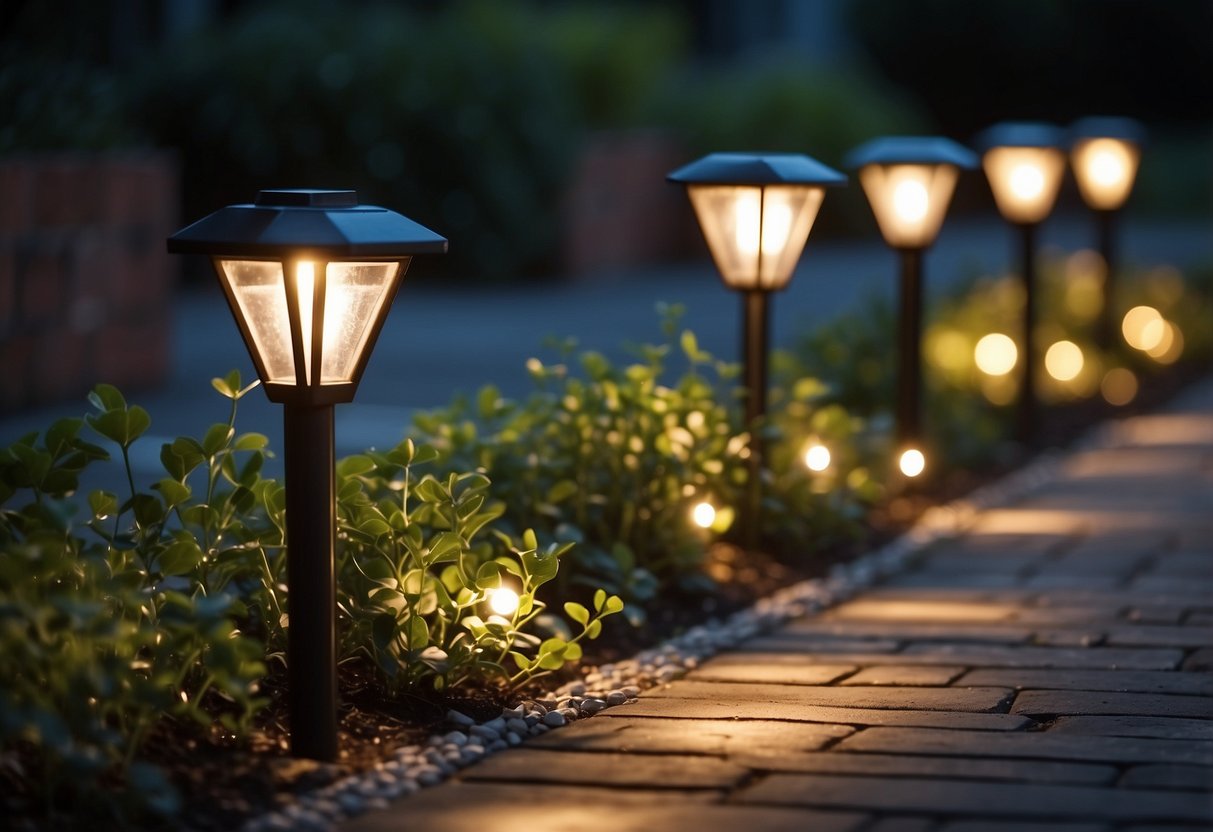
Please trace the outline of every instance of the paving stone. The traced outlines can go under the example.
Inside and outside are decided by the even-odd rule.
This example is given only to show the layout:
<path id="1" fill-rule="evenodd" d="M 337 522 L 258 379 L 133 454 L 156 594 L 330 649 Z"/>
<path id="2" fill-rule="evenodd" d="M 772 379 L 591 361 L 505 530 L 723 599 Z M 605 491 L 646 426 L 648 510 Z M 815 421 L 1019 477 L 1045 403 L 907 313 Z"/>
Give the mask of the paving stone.
<path id="1" fill-rule="evenodd" d="M 828 684 L 852 673 L 857 669 L 854 665 L 826 665 L 810 663 L 776 663 L 760 661 L 723 661 L 718 657 L 706 662 L 697 669 L 688 674 L 686 678 L 707 681 L 736 681 L 810 685 Z"/>
<path id="2" fill-rule="evenodd" d="M 1126 626 L 1110 627 L 1107 632 L 1107 643 L 1113 646 L 1149 646 L 1172 647 L 1204 647 L 1213 645 L 1213 629 L 1194 626 Z"/>
<path id="3" fill-rule="evenodd" d="M 1026 716 L 998 713 L 964 713 L 937 711 L 893 710 L 811 706 L 787 702 L 750 702 L 740 698 L 723 701 L 704 699 L 659 698 L 646 695 L 637 701 L 603 711 L 600 717 L 665 717 L 679 719 L 750 719 L 874 726 L 914 726 L 930 728 L 971 729 L 981 731 L 1017 731 L 1035 724 Z"/>
<path id="4" fill-rule="evenodd" d="M 1083 648 L 1101 645 L 1105 639 L 1104 633 L 1098 631 L 1075 629 L 1068 630 L 1041 630 L 1034 633 L 1031 639 L 1031 643 L 1037 646 L 1062 647 L 1079 647 Z"/>
<path id="5" fill-rule="evenodd" d="M 1166 790 L 1213 791 L 1213 768 L 1206 767 L 1169 764 L 1157 764 L 1131 767 L 1121 778 L 1119 785 L 1124 788 L 1162 789 Z"/>
<path id="6" fill-rule="evenodd" d="M 1099 669 L 1163 670 L 1177 667 L 1183 658 L 1182 651 L 1171 649 L 1143 648 L 1138 649 L 1101 647 L 1086 649 L 1025 646 L 1011 646 L 925 643 L 911 643 L 898 656 L 930 655 L 943 663 L 990 667 L 1048 667 L 1086 669 Z"/>
<path id="7" fill-rule="evenodd" d="M 764 645 L 774 645 L 774 650 L 826 654 L 844 654 L 861 652 L 892 653 L 901 649 L 903 642 L 887 638 L 844 638 L 797 632 L 786 630 L 778 630 L 751 641 L 759 641 Z M 844 662 L 833 662 L 839 664 Z"/>
<path id="8" fill-rule="evenodd" d="M 935 731 L 920 727 L 871 727 L 843 740 L 835 747 L 838 751 L 913 754 L 936 754 L 981 757 L 1027 758 L 1050 760 L 1103 762 L 1117 764 L 1146 763 L 1178 763 L 1213 765 L 1213 741 L 1088 736 L 1054 732 L 992 732 L 961 730 Z"/>
<path id="9" fill-rule="evenodd" d="M 678 789 L 716 789 L 733 787 L 747 775 L 746 769 L 716 757 L 692 755 L 631 755 L 622 753 L 545 750 L 521 747 L 485 758 L 477 765 L 464 770 L 462 777 L 466 780 L 487 780 L 578 785 L 608 785 L 618 787 L 658 787 Z"/>
<path id="10" fill-rule="evenodd" d="M 964 672 L 963 667 L 909 666 L 890 665 L 882 667 L 867 668 L 842 680 L 839 684 L 846 686 L 866 685 L 883 686 L 943 686 L 949 684 Z"/>
<path id="11" fill-rule="evenodd" d="M 829 743 L 854 733 L 854 728 L 843 725 L 746 720 L 672 720 L 616 718 L 581 720 L 560 731 L 551 732 L 528 741 L 527 747 L 585 751 L 630 751 L 636 753 L 687 753 L 725 755 L 743 752 L 754 755 L 782 754 L 817 750 Z"/>
<path id="12" fill-rule="evenodd" d="M 1024 832 L 1024 827 L 1022 823 L 999 821 L 975 820 L 967 819 L 947 823 L 937 832 Z M 1084 823 L 1050 822 L 1034 821 L 1031 825 L 1032 832 L 1105 832 L 1110 826 L 1094 823 Z"/>
<path id="13" fill-rule="evenodd" d="M 870 826 L 864 828 L 864 832 L 930 832 L 935 829 L 936 823 L 932 820 L 920 817 L 900 817 L 886 816 L 875 820 Z"/>
<path id="14" fill-rule="evenodd" d="M 1087 532 L 1088 524 L 1084 518 L 1072 512 L 1033 508 L 993 508 L 982 512 L 962 540 L 980 546 L 980 538 L 989 535 L 1018 535 L 1023 541 L 1023 545 L 1030 545 L 1041 551 L 1050 551 Z"/>
<path id="15" fill-rule="evenodd" d="M 894 625 L 884 621 L 843 620 L 833 621 L 810 618 L 791 623 L 780 632 L 802 634 L 828 633 L 839 636 L 866 638 L 888 637 L 892 632 L 898 639 L 922 641 L 939 640 L 958 642 L 984 642 L 1010 644 L 1027 642 L 1033 633 L 1033 627 L 998 624 L 946 623 L 905 622 Z"/>
<path id="16" fill-rule="evenodd" d="M 938 815 L 982 815 L 994 817 L 1130 821 L 1135 820 L 1197 822 L 1213 821 L 1213 806 L 1204 795 L 1176 792 L 1115 790 L 1089 786 L 967 782 L 960 786 L 957 781 L 920 778 L 881 778 L 785 774 L 773 774 L 734 796 L 737 801 L 773 805 L 794 805 L 818 808 L 850 808 L 908 813 L 923 812 Z"/>
<path id="17" fill-rule="evenodd" d="M 1166 607 L 1160 607 L 1149 605 L 1131 608 L 1126 615 L 1127 620 L 1136 624 L 1161 625 L 1176 625 L 1180 624 L 1185 611 L 1183 608 Z"/>
<path id="18" fill-rule="evenodd" d="M 1035 760 L 931 756 L 903 754 L 853 753 L 830 751 L 792 753 L 773 759 L 754 759 L 743 753 L 729 758 L 740 764 L 769 771 L 872 776 L 915 776 L 943 778 L 1099 785 L 1111 785 L 1118 778 L 1118 769 L 1112 765 L 1054 762 Z"/>
<path id="19" fill-rule="evenodd" d="M 1006 686 L 1027 689 L 1110 691 L 1181 694 L 1199 696 L 1213 696 L 1213 675 L 1171 671 L 1083 670 L 1067 669 L 1064 673 L 1051 670 L 1020 669 L 1016 670 L 982 669 L 968 672 L 957 680 L 956 685 L 1000 687 Z"/>
<path id="20" fill-rule="evenodd" d="M 1041 628 L 1063 629 L 1068 628 L 1088 629 L 1114 625 L 1121 622 L 1125 605 L 1117 603 L 1095 605 L 1090 604 L 1068 607 L 1043 606 L 1022 608 L 1015 614 L 1014 623 Z M 1046 596 L 1039 600 L 1047 604 L 1050 599 Z"/>
<path id="21" fill-rule="evenodd" d="M 842 708 L 928 710 L 968 712 L 1003 712 L 1015 693 L 1005 688 L 837 687 L 704 682 L 683 680 L 646 692 L 645 698 L 705 699 L 714 701 L 741 700 L 748 702 L 773 702 Z"/>
<path id="22" fill-rule="evenodd" d="M 922 601 L 860 598 L 837 606 L 821 614 L 820 621 L 857 620 L 897 622 L 984 622 L 1007 621 L 1013 616 L 1017 608 L 1014 604 L 950 602 L 940 600 Z"/>
<path id="23" fill-rule="evenodd" d="M 489 831 L 562 832 L 608 828 L 613 832 L 651 832 L 655 830 L 695 830 L 699 832 L 731 832 L 740 828 L 776 832 L 802 832 L 809 829 L 824 832 L 852 832 L 867 821 L 866 814 L 790 808 L 736 807 L 706 801 L 718 799 L 718 793 L 594 788 L 484 783 L 449 783 L 437 788 L 427 789 L 394 804 L 389 811 L 369 813 L 342 823 L 341 832 L 398 832 L 402 829 L 416 829 L 428 832 L 484 832 Z"/>
<path id="24" fill-rule="evenodd" d="M 1188 626 L 1204 627 L 1213 628 L 1213 613 L 1200 611 L 1188 611 L 1183 619 L 1183 623 Z"/>
<path id="25" fill-rule="evenodd" d="M 1127 715 L 1148 714 L 1161 717 L 1188 717 L 1213 718 L 1213 698 L 1162 694 L 1077 691 L 1024 691 L 1017 696 L 1012 706 L 1012 712 L 1033 716 L 1074 715 Z"/>
<path id="26" fill-rule="evenodd" d="M 1213 552 L 1207 551 L 1195 552 L 1181 552 L 1169 553 L 1164 557 L 1160 558 L 1150 570 L 1151 574 L 1178 576 L 1191 576 L 1209 578 L 1213 572 Z"/>
<path id="27" fill-rule="evenodd" d="M 1213 720 L 1127 715 L 1123 716 L 1063 716 L 1054 721 L 1050 727 L 1050 733 L 1059 733 L 1130 737 L 1151 737 L 1169 739 L 1213 740 Z"/>
<path id="28" fill-rule="evenodd" d="M 1112 589 L 1122 586 L 1131 570 L 1124 570 L 1124 576 L 1076 572 L 1071 570 L 1050 569 L 1033 575 L 1024 581 L 1023 585 L 1028 588 L 1054 591 L 1075 588 L 1089 589 L 1093 587 Z"/>
<path id="29" fill-rule="evenodd" d="M 1213 579 L 1193 576 L 1147 575 L 1138 578 L 1130 585 L 1134 591 L 1164 592 L 1198 598 L 1208 598 L 1213 592 Z"/>
<path id="30" fill-rule="evenodd" d="M 885 581 L 886 586 L 898 588 L 953 588 L 958 590 L 981 589 L 1002 589 L 1019 587 L 1024 580 L 1018 573 L 1000 574 L 996 573 L 943 571 L 912 571 L 894 575 Z"/>

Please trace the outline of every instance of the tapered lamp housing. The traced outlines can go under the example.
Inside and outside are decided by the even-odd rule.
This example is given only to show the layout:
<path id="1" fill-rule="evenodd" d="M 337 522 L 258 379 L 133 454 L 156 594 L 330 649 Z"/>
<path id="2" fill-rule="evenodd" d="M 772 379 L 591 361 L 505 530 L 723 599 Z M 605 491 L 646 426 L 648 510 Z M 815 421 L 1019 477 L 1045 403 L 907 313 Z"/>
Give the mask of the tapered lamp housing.
<path id="1" fill-rule="evenodd" d="M 804 247 L 824 196 L 824 188 L 845 184 L 846 176 L 802 154 L 712 153 L 669 174 L 667 180 L 685 185 L 702 231 L 722 279 L 729 288 L 741 291 L 777 291 L 787 286 Z"/>
<path id="2" fill-rule="evenodd" d="M 1036 225 L 1051 213 L 1058 194 L 1066 166 L 1065 133 L 1053 125 L 1034 122 L 1005 122 L 989 128 L 978 137 L 978 143 L 983 149 L 982 164 L 1000 212 L 1007 221 L 1020 225 Z"/>
<path id="3" fill-rule="evenodd" d="M 1114 211 L 1122 207 L 1132 190 L 1138 169 L 1145 133 L 1140 123 L 1128 118 L 1092 117 L 1079 120 L 1069 127 L 1071 162 L 1080 193 L 1085 203 L 1096 211 Z"/>
<path id="4" fill-rule="evenodd" d="M 961 169 L 973 169 L 977 163 L 977 155 L 961 145 L 946 138 L 894 136 L 874 139 L 854 149 L 846 158 L 847 167 L 858 168 L 860 181 L 885 241 L 895 249 L 924 249 L 933 244 L 938 235 Z"/>
<path id="5" fill-rule="evenodd" d="M 398 213 L 376 206 L 358 204 L 354 190 L 262 190 L 253 204 L 230 205 L 177 232 L 168 241 L 169 252 L 209 255 L 269 399 L 277 402 L 312 405 L 332 404 L 351 400 L 403 275 L 415 253 L 445 253 L 447 240 Z"/>

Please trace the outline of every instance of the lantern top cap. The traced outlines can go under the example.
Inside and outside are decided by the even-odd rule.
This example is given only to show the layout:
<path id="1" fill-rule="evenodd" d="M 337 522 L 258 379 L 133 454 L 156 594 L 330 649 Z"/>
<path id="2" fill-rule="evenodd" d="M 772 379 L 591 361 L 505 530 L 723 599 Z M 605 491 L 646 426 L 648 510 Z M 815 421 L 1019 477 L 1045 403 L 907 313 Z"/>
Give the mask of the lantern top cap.
<path id="1" fill-rule="evenodd" d="M 1136 144 L 1142 144 L 1146 137 L 1146 131 L 1142 123 L 1134 119 L 1123 117 L 1091 116 L 1080 119 L 1072 123 L 1069 128 L 1069 136 L 1072 141 L 1097 138 L 1106 138 L 1117 139 Z"/>
<path id="2" fill-rule="evenodd" d="M 759 186 L 777 184 L 831 186 L 845 185 L 847 180 L 845 175 L 803 154 L 783 153 L 753 153 L 720 152 L 709 154 L 668 174 L 667 181 L 684 184 L 714 184 Z"/>
<path id="3" fill-rule="evenodd" d="M 227 206 L 175 233 L 167 240 L 168 252 L 217 256 L 264 258 L 283 258 L 302 251 L 314 256 L 346 259 L 359 257 L 378 258 L 395 258 L 424 253 L 446 253 L 448 240 L 429 229 L 397 213 L 378 206 L 359 204 L 354 190 L 272 189 L 260 191 L 255 203 Z"/>
<path id="4" fill-rule="evenodd" d="M 975 143 L 982 151 L 1000 147 L 1020 147 L 1061 148 L 1067 145 L 1065 131 L 1055 125 L 1044 122 L 1020 121 L 1009 121 L 996 124 L 984 130 L 977 136 Z"/>
<path id="5" fill-rule="evenodd" d="M 943 137 L 927 136 L 886 136 L 872 139 L 850 151 L 843 162 L 847 168 L 859 168 L 872 164 L 917 164 L 930 165 L 945 164 L 964 169 L 971 169 L 977 166 L 978 159 L 976 154 L 959 143 Z"/>

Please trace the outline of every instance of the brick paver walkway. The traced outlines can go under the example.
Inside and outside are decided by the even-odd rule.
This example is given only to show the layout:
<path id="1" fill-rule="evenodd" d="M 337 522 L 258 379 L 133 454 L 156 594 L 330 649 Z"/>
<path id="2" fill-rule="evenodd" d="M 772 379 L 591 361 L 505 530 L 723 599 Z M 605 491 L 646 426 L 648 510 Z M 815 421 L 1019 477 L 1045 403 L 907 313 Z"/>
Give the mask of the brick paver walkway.
<path id="1" fill-rule="evenodd" d="M 1078 831 L 1211 829 L 1213 815 L 1213 386 L 1205 384 L 1172 412 L 1133 419 L 1117 427 L 1111 446 L 1068 455 L 1057 478 L 1012 507 L 984 511 L 965 535 L 929 548 L 915 568 L 850 600 L 718 656 L 681 680 L 643 693 L 639 700 L 550 733 L 464 770 L 452 780 L 344 825 L 345 832 L 378 830 L 576 832 L 639 830 L 814 830 L 820 832 L 996 832 L 1021 829 Z"/>

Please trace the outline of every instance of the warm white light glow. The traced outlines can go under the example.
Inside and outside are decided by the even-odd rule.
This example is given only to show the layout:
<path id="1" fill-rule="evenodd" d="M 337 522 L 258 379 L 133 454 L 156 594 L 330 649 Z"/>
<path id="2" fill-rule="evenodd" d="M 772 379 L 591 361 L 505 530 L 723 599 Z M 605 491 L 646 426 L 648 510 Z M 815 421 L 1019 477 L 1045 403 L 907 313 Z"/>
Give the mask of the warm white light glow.
<path id="1" fill-rule="evenodd" d="M 1147 325 L 1152 338 L 1156 323 L 1161 325 L 1157 327 L 1159 334 L 1156 344 L 1144 351 L 1152 358 L 1162 364 L 1171 364 L 1179 358 L 1183 350 L 1184 343 L 1182 334 L 1178 326 L 1166 320 L 1153 321 Z"/>
<path id="2" fill-rule="evenodd" d="M 926 216 L 929 202 L 929 195 L 924 185 L 916 181 L 903 181 L 895 189 L 893 195 L 894 210 L 904 220 L 908 222 L 919 222 Z"/>
<path id="3" fill-rule="evenodd" d="M 1164 333 L 1162 316 L 1158 310 L 1152 307 L 1143 305 L 1131 308 L 1125 315 L 1122 321 L 1122 333 L 1128 345 L 1138 350 L 1147 351 L 1157 346 Z"/>
<path id="4" fill-rule="evenodd" d="M 1016 345 L 1010 337 L 1001 333 L 991 333 L 982 337 L 975 346 L 974 355 L 974 360 L 980 370 L 988 375 L 995 376 L 1007 375 L 1015 366 L 1018 358 Z"/>
<path id="5" fill-rule="evenodd" d="M 780 289 L 788 282 L 803 249 L 824 195 L 824 188 L 794 185 L 741 186 L 727 185 L 691 185 L 688 192 L 709 249 L 725 283 L 735 289 Z"/>
<path id="6" fill-rule="evenodd" d="M 1063 340 L 1051 345 L 1045 353 L 1045 368 L 1049 375 L 1059 381 L 1069 381 L 1077 377 L 1084 367 L 1084 358 L 1081 348 L 1071 341 Z"/>
<path id="7" fill-rule="evenodd" d="M 1045 178 L 1039 167 L 1031 164 L 1021 163 L 1013 168 L 1010 174 L 1009 186 L 1014 194 L 1019 200 L 1026 201 L 1033 200 L 1039 197 L 1045 186 Z"/>
<path id="8" fill-rule="evenodd" d="M 1139 385 L 1136 377 L 1133 372 L 1125 368 L 1113 368 L 1105 374 L 1100 387 L 1102 395 L 1107 402 L 1115 406 L 1122 406 L 1128 404 L 1136 397 Z"/>
<path id="9" fill-rule="evenodd" d="M 517 611 L 520 601 L 519 595 L 512 589 L 504 587 L 488 590 L 487 595 L 490 608 L 493 613 L 506 617 L 510 617 Z"/>
<path id="10" fill-rule="evenodd" d="M 295 281 L 297 301 L 299 308 L 304 365 L 304 378 L 311 382 L 313 308 L 315 285 L 315 264 L 309 261 L 301 261 L 297 264 Z"/>
<path id="11" fill-rule="evenodd" d="M 1093 208 L 1107 210 L 1119 208 L 1126 200 L 1133 185 L 1139 161 L 1139 150 L 1133 143 L 1123 140 L 1104 137 L 1084 140 L 1075 145 L 1073 153 L 1075 174 L 1083 199 Z"/>
<path id="12" fill-rule="evenodd" d="M 901 248 L 925 248 L 933 243 L 939 232 L 958 177 L 958 168 L 945 164 L 869 164 L 860 169 L 859 178 L 882 235 L 890 246 Z"/>
<path id="13" fill-rule="evenodd" d="M 982 163 L 1000 212 L 1008 221 L 1020 223 L 1036 223 L 1048 216 L 1055 202 L 1065 168 L 1066 155 L 1058 148 L 1005 146 L 992 148 L 984 154 Z"/>
<path id="14" fill-rule="evenodd" d="M 692 512 L 692 520 L 698 527 L 706 529 L 712 527 L 716 519 L 716 509 L 709 502 L 700 502 L 693 507 Z"/>
<path id="15" fill-rule="evenodd" d="M 907 477 L 912 478 L 919 476 L 925 469 L 925 456 L 920 450 L 911 448 L 903 452 L 899 459 L 899 467 L 903 475 Z"/>
<path id="16" fill-rule="evenodd" d="M 810 470 L 818 472 L 826 470 L 829 466 L 831 462 L 831 455 L 829 449 L 823 445 L 819 444 L 814 444 L 807 449 L 804 458 L 805 464 Z"/>

